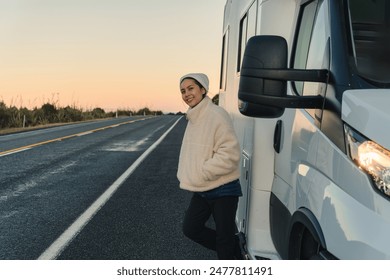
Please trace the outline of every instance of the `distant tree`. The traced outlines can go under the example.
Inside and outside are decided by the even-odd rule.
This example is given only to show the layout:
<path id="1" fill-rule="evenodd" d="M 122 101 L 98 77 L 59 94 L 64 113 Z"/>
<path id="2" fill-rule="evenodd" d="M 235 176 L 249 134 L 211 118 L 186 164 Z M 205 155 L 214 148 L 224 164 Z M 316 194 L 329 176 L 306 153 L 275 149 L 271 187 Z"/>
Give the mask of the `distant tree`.
<path id="1" fill-rule="evenodd" d="M 39 109 L 35 107 L 33 110 L 32 115 L 32 121 L 33 125 L 47 124 L 48 122 L 44 115 L 42 108 L 39 108 Z"/>
<path id="2" fill-rule="evenodd" d="M 8 127 L 21 127 L 23 124 L 23 117 L 20 110 L 17 107 L 13 106 L 9 108 L 8 109 L 9 120 Z"/>
<path id="3" fill-rule="evenodd" d="M 21 126 L 32 127 L 38 125 L 42 125 L 59 122 L 61 123 L 82 121 L 107 117 L 142 115 L 165 115 L 161 110 L 152 111 L 147 107 L 137 110 L 120 110 L 106 113 L 104 109 L 98 107 L 91 110 L 84 111 L 74 106 L 59 107 L 56 105 L 58 101 L 54 102 L 48 102 L 44 104 L 39 108 L 35 107 L 32 109 L 11 107 L 7 107 L 5 103 L 0 100 L 0 128 L 23 127 Z M 184 115 L 180 111 L 177 115 Z"/>
<path id="4" fill-rule="evenodd" d="M 112 113 L 113 118 L 116 114 L 117 113 L 119 117 L 120 116 L 132 116 L 136 114 L 137 113 L 131 110 L 127 110 L 121 109 L 123 110 L 117 110 L 117 112 L 113 112 Z"/>
<path id="5" fill-rule="evenodd" d="M 5 128 L 9 126 L 10 117 L 9 113 L 7 109 L 7 107 L 3 101 L 0 101 L 0 128 Z"/>
<path id="6" fill-rule="evenodd" d="M 27 127 L 33 125 L 32 120 L 32 112 L 28 109 L 25 107 L 21 108 L 19 110 L 22 117 L 25 118 L 25 124 L 24 122 L 25 127 Z M 23 125 L 23 120 L 22 122 L 22 127 Z"/>
<path id="7" fill-rule="evenodd" d="M 53 104 L 47 103 L 43 105 L 42 106 L 41 108 L 44 119 L 49 123 L 52 123 L 57 122 L 57 111 L 56 107 Z"/>
<path id="8" fill-rule="evenodd" d="M 219 94 L 217 94 L 212 98 L 212 102 L 217 105 L 219 105 Z"/>
<path id="9" fill-rule="evenodd" d="M 67 107 L 60 109 L 60 114 L 62 118 L 61 121 L 64 122 L 70 122 L 81 121 L 84 119 L 83 116 L 82 111 L 77 109 L 73 107 L 67 106 Z"/>
<path id="10" fill-rule="evenodd" d="M 104 110 L 103 109 L 98 107 L 99 108 L 94 108 L 91 112 L 93 118 L 104 118 L 106 114 Z"/>
<path id="11" fill-rule="evenodd" d="M 136 114 L 137 115 L 152 115 L 152 113 L 150 109 L 146 107 L 144 108 L 143 108 L 137 111 Z"/>

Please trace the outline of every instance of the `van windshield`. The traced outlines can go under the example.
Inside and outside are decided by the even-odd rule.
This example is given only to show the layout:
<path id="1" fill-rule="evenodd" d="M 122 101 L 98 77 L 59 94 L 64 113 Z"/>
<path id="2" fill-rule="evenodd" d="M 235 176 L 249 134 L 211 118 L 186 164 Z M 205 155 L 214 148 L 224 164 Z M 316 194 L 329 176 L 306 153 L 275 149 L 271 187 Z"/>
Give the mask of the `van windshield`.
<path id="1" fill-rule="evenodd" d="M 390 1 L 386 0 L 349 0 L 349 8 L 353 40 L 353 48 L 356 66 L 359 74 L 366 79 L 379 83 L 390 83 Z"/>

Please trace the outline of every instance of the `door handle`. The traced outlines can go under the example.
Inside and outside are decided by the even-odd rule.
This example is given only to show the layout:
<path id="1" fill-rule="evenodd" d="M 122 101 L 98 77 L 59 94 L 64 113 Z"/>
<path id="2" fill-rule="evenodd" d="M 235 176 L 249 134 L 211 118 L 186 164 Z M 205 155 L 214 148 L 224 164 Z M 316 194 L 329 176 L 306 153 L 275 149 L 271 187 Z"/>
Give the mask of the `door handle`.
<path id="1" fill-rule="evenodd" d="M 274 145 L 274 150 L 278 153 L 280 153 L 281 148 L 282 134 L 282 128 L 283 124 L 282 120 L 278 120 L 276 126 L 275 125 L 274 138 L 274 142 L 273 147 Z"/>

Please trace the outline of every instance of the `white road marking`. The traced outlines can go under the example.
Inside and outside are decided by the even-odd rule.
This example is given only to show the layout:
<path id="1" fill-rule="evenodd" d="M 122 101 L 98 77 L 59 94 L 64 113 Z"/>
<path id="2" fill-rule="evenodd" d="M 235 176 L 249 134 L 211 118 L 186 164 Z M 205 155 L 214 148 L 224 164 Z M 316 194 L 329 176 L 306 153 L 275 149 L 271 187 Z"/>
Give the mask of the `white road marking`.
<path id="1" fill-rule="evenodd" d="M 96 214 L 106 203 L 124 182 L 136 169 L 145 159 L 163 140 L 179 121 L 182 118 L 179 118 L 161 137 L 138 158 L 116 181 L 96 200 L 93 204 L 66 229 L 64 233 L 55 240 L 49 248 L 48 248 L 39 256 L 38 260 L 49 260 L 56 259 L 61 253 L 81 231 Z"/>
<path id="2" fill-rule="evenodd" d="M 6 156 L 12 154 L 13 154 L 24 151 L 31 149 L 32 148 L 29 147 L 22 149 L 8 152 L 3 154 L 0 154 L 0 157 Z"/>
<path id="3" fill-rule="evenodd" d="M 116 127 L 122 125 L 131 123 L 148 119 L 149 117 L 145 118 L 136 119 L 132 120 L 121 123 L 95 129 L 88 131 L 70 135 L 57 138 L 45 141 L 32 144 L 26 146 L 13 149 L 5 151 L 0 151 L 0 157 L 9 155 L 13 153 L 20 152 L 39 146 L 46 144 L 47 144 L 58 141 L 62 141 L 69 138 L 78 137 L 90 134 L 96 132 L 104 130 L 108 128 L 111 128 Z"/>
<path id="4" fill-rule="evenodd" d="M 78 137 L 88 135 L 93 133 L 93 131 L 88 131 L 86 132 L 80 133 L 76 135 Z"/>

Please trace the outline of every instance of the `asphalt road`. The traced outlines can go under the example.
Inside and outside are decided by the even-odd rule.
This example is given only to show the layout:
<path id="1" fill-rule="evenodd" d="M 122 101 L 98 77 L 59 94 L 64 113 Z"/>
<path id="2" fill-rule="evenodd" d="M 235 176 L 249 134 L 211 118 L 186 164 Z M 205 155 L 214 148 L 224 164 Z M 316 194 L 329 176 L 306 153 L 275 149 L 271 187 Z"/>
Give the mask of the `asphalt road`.
<path id="1" fill-rule="evenodd" d="M 0 136 L 0 259 L 23 260 L 52 258 L 70 260 L 143 260 L 216 259 L 215 253 L 203 248 L 184 237 L 181 231 L 181 221 L 191 196 L 189 192 L 179 189 L 176 174 L 180 146 L 186 123 L 185 119 L 177 116 L 161 116 L 149 118 L 142 117 L 110 120 L 72 125 L 29 132 Z"/>

